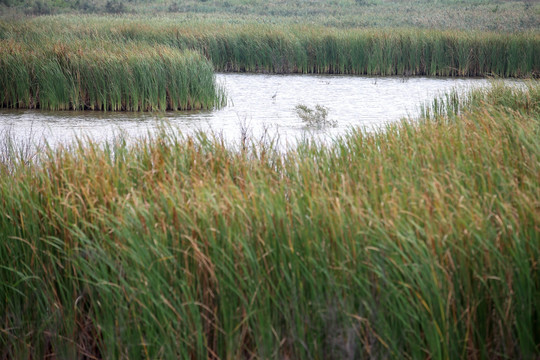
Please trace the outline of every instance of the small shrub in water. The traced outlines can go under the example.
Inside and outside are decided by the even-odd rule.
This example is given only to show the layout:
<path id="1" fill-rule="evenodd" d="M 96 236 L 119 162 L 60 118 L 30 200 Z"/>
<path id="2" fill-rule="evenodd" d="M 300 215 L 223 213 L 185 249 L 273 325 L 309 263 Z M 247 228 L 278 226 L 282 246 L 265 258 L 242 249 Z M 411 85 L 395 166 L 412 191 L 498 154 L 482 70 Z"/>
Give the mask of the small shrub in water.
<path id="1" fill-rule="evenodd" d="M 306 125 L 320 128 L 327 126 L 336 126 L 338 122 L 328 119 L 328 109 L 324 106 L 317 104 L 314 109 L 302 104 L 300 104 L 295 107 L 295 111 L 302 120 Z"/>

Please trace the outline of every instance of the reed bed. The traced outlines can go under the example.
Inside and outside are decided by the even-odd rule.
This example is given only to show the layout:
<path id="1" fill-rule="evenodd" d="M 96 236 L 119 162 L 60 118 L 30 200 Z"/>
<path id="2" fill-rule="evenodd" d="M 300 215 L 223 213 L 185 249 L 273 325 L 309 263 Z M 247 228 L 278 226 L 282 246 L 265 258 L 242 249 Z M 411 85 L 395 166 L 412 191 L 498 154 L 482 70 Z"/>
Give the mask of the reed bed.
<path id="1" fill-rule="evenodd" d="M 435 120 L 452 121 L 462 114 L 480 107 L 486 102 L 497 107 L 522 109 L 535 115 L 538 115 L 538 103 L 540 100 L 540 86 L 538 86 L 538 81 L 527 81 L 510 86 L 501 81 L 496 80 L 492 80 L 489 87 L 467 92 L 463 92 L 462 89 L 455 89 L 436 97 L 430 102 L 421 105 L 420 112 L 420 116 L 422 120 L 431 121 Z"/>
<path id="2" fill-rule="evenodd" d="M 205 134 L 186 138 L 169 129 L 130 145 L 122 139 L 104 146 L 89 142 L 46 150 L 37 158 L 21 160 L 10 152 L 9 172 L 0 166 L 0 322 L 0 358 L 145 358 L 238 359 L 331 358 L 532 359 L 540 355 L 540 270 L 540 200 L 540 134 L 538 84 L 535 93 L 515 91 L 503 106 L 493 91 L 482 102 L 449 121 L 405 121 L 374 134 L 357 130 L 329 145 L 306 141 L 283 155 L 271 143 L 245 143 L 236 150 Z M 528 96 L 531 106 L 522 106 Z"/>
<path id="3" fill-rule="evenodd" d="M 535 77 L 540 74 L 540 34 L 536 31 L 516 33 L 398 29 L 340 29 L 310 25 L 272 24 L 210 20 L 187 20 L 179 22 L 171 18 L 117 18 L 97 17 L 75 18 L 66 16 L 33 19 L 27 22 L 0 22 L 0 38 L 25 42 L 46 41 L 51 38 L 59 38 L 63 41 L 78 41 L 90 38 L 117 43 L 142 42 L 198 51 L 206 56 L 218 71 L 375 75 L 390 76 L 390 75 Z"/>
<path id="4" fill-rule="evenodd" d="M 53 41 L 45 42 L 20 42 L 10 40 L 0 42 L 0 107 L 57 110 L 147 111 L 211 109 L 224 103 L 225 97 L 222 90 L 216 83 L 212 66 L 208 60 L 194 51 L 176 49 L 161 45 L 123 44 L 100 41 L 57 42 Z"/>

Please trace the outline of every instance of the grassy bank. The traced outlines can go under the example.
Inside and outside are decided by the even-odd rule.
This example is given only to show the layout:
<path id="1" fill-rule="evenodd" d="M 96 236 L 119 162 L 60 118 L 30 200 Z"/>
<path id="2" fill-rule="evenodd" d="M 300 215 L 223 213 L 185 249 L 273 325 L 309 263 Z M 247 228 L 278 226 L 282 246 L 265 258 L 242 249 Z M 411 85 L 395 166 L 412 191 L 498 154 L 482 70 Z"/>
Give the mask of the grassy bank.
<path id="1" fill-rule="evenodd" d="M 219 20 L 190 20 L 179 22 L 172 18 L 133 18 L 87 17 L 82 19 L 68 16 L 40 18 L 30 20 L 0 23 L 0 38 L 27 44 L 55 40 L 68 43 L 85 41 L 89 39 L 121 44 L 137 42 L 153 45 L 157 44 L 198 51 L 211 60 L 216 71 L 235 71 L 285 73 L 312 73 L 374 75 L 483 76 L 524 77 L 537 76 L 540 72 L 540 36 L 539 32 L 506 33 L 397 29 L 341 29 L 309 25 L 265 24 L 251 22 L 236 24 Z"/>
<path id="2" fill-rule="evenodd" d="M 18 42 L 10 40 L 0 41 L 0 107 L 57 110 L 151 111 L 162 110 L 210 109 L 225 102 L 223 92 L 216 84 L 212 66 L 207 59 L 193 51 L 181 50 L 159 45 L 131 44 L 96 41 L 62 42 L 44 39 L 43 41 Z"/>
<path id="3" fill-rule="evenodd" d="M 540 22 L 540 3 L 533 0 L 387 0 L 332 0 L 328 1 L 312 0 L 249 0 L 118 0 L 0 0 L 0 17 L 9 18 L 31 15 L 46 15 L 62 13 L 91 14 L 132 14 L 173 17 L 178 21 L 195 18 L 219 19 L 236 23 L 243 21 L 263 23 L 306 23 L 345 28 L 368 27 L 372 28 L 393 27 L 409 27 L 425 29 L 465 30 L 511 32 L 537 30 Z"/>
<path id="4" fill-rule="evenodd" d="M 539 262 L 540 136 L 538 84 L 525 91 L 515 91 L 501 100 L 499 90 L 474 94 L 484 101 L 460 108 L 461 114 L 448 119 L 439 114 L 431 120 L 399 123 L 373 135 L 354 131 L 330 145 L 305 143 L 283 155 L 268 144 L 249 144 L 236 151 L 200 133 L 196 138 L 184 138 L 169 130 L 130 146 L 121 140 L 105 147 L 91 144 L 47 150 L 34 159 L 21 158 L 8 149 L 0 168 L 0 309 L 2 358 L 27 358 L 92 356 L 107 358 L 337 358 L 428 358 L 437 359 L 480 358 L 536 358 L 540 353 L 540 287 Z"/>

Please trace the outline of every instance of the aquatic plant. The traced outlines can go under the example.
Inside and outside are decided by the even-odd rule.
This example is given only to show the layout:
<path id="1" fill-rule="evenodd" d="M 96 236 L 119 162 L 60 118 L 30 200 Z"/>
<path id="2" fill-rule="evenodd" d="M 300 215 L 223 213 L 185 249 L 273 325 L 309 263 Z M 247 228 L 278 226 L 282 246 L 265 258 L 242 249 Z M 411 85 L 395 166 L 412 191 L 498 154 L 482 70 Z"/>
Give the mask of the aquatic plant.
<path id="1" fill-rule="evenodd" d="M 328 108 L 319 104 L 315 105 L 315 108 L 311 108 L 307 106 L 302 104 L 298 104 L 295 108 L 295 112 L 300 118 L 307 126 L 321 128 L 327 126 L 334 126 L 338 123 L 334 120 L 328 119 Z"/>
<path id="2" fill-rule="evenodd" d="M 148 111 L 207 109 L 222 105 L 225 99 L 222 89 L 217 85 L 211 64 L 204 57 L 193 51 L 176 49 L 159 45 L 153 46 L 135 43 L 127 44 L 97 41 L 77 42 L 59 42 L 45 43 L 37 48 L 31 43 L 19 43 L 12 41 L 0 42 L 0 107 L 57 110 Z"/>
<path id="3" fill-rule="evenodd" d="M 307 141 L 283 154 L 266 142 L 235 150 L 201 132 L 195 137 L 181 137 L 172 128 L 130 145 L 121 139 L 107 145 L 83 143 L 46 150 L 38 157 L 23 162 L 13 153 L 9 172 L 0 175 L 0 317 L 0 356 L 4 358 L 265 358 L 421 358 L 445 359 L 488 358 L 536 358 L 539 354 L 540 275 L 539 196 L 540 153 L 538 99 L 524 104 L 525 93 L 511 92 L 506 105 L 498 104 L 489 96 L 450 121 L 404 121 L 372 134 L 356 130 L 328 145 Z"/>
<path id="4" fill-rule="evenodd" d="M 540 75 L 540 34 L 534 31 L 514 33 L 398 29 L 342 29 L 310 25 L 284 24 L 266 24 L 250 22 L 232 23 L 206 20 L 196 21 L 175 22 L 173 18 L 124 18 L 120 19 L 92 17 L 82 19 L 66 17 L 35 18 L 26 23 L 6 22 L 0 29 L 0 37 L 24 43 L 49 42 L 51 38 L 70 43 L 94 39 L 114 43 L 142 42 L 150 45 L 160 44 L 173 47 L 198 51 L 210 60 L 217 71 L 288 73 L 324 73 L 335 74 L 427 76 L 477 76 L 532 77 Z"/>
<path id="5" fill-rule="evenodd" d="M 514 110 L 527 111 L 534 115 L 538 115 L 540 98 L 540 88 L 537 81 L 528 81 L 512 86 L 505 85 L 502 81 L 490 81 L 490 86 L 485 88 L 480 88 L 467 91 L 457 88 L 436 97 L 432 100 L 420 106 L 421 119 L 429 121 L 438 120 L 446 121 L 455 119 L 464 113 L 480 107 L 487 103 L 495 106 L 502 107 L 508 110 Z"/>

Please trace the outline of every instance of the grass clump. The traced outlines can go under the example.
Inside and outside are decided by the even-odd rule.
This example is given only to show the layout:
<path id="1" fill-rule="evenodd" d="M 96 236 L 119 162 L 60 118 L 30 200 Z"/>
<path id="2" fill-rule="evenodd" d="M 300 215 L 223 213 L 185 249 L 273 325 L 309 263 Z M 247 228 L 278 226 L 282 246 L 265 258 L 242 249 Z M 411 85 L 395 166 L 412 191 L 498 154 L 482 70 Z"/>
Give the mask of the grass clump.
<path id="1" fill-rule="evenodd" d="M 486 104 L 507 110 L 522 111 L 528 112 L 535 116 L 539 116 L 540 90 L 537 81 L 530 81 L 519 84 L 516 86 L 509 86 L 500 81 L 493 80 L 489 87 L 477 89 L 468 92 L 464 92 L 456 89 L 438 96 L 429 103 L 421 105 L 421 118 L 429 120 L 445 120 L 454 119 L 462 114 L 481 107 Z"/>
<path id="2" fill-rule="evenodd" d="M 208 109 L 222 105 L 225 100 L 222 90 L 216 84 L 212 66 L 204 57 L 193 51 L 176 49 L 160 45 L 153 46 L 141 44 L 114 43 L 101 41 L 91 42 L 60 42 L 46 43 L 37 49 L 32 46 L 32 42 L 23 43 L 9 41 L 0 43 L 0 66 L 3 70 L 0 76 L 0 107 L 56 110 L 146 111 Z"/>
<path id="3" fill-rule="evenodd" d="M 0 175 L 0 284 L 1 358 L 81 357 L 126 358 L 425 358 L 442 359 L 491 358 L 534 358 L 539 356 L 540 238 L 538 234 L 540 187 L 540 126 L 537 94 L 511 92 L 516 106 L 498 104 L 489 96 L 451 121 L 402 122 L 377 133 L 354 131 L 330 145 L 306 142 L 284 154 L 265 143 L 235 150 L 208 136 L 182 137 L 169 130 L 130 145 L 121 139 L 102 147 L 91 143 L 49 149 L 29 161 L 9 164 L 10 171 Z M 523 106 L 522 96 L 530 96 L 532 107 Z"/>

